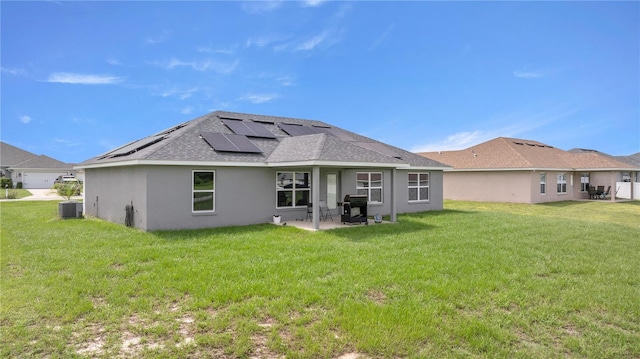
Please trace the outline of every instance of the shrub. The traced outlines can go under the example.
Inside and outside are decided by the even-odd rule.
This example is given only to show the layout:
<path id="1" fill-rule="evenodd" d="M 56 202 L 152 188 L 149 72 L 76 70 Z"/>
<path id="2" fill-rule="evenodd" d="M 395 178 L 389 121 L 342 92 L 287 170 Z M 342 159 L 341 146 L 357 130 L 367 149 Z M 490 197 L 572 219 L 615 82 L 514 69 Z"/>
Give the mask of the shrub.
<path id="1" fill-rule="evenodd" d="M 56 183 L 53 188 L 56 193 L 61 196 L 68 200 L 70 200 L 72 196 L 76 196 L 82 194 L 82 185 L 78 182 L 65 182 L 61 183 Z"/>
<path id="2" fill-rule="evenodd" d="M 19 181 L 18 180 L 16 187 L 18 189 L 22 189 L 23 187 L 23 182 Z"/>
<path id="3" fill-rule="evenodd" d="M 8 185 L 8 188 L 13 188 L 13 186 L 12 179 L 7 177 L 4 177 L 0 178 L 0 187 L 3 189 L 7 188 Z"/>

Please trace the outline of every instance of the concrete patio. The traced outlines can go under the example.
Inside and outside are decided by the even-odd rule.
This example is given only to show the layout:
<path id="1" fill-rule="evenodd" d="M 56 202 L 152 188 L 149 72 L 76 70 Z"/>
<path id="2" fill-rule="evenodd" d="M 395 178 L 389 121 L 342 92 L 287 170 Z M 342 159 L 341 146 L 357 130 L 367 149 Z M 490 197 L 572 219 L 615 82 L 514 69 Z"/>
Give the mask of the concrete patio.
<path id="1" fill-rule="evenodd" d="M 319 230 L 325 230 L 341 228 L 347 228 L 360 226 L 375 225 L 392 224 L 392 222 L 386 221 L 382 221 L 381 223 L 377 223 L 372 219 L 368 219 L 368 224 L 362 223 L 344 224 L 340 221 L 339 214 L 338 216 L 334 216 L 333 220 L 330 218 L 326 220 L 321 220 Z M 312 221 L 306 220 L 295 219 L 291 221 L 285 221 L 279 224 L 273 224 L 276 225 L 287 226 L 291 226 L 302 229 L 311 231 L 315 231 Z"/>

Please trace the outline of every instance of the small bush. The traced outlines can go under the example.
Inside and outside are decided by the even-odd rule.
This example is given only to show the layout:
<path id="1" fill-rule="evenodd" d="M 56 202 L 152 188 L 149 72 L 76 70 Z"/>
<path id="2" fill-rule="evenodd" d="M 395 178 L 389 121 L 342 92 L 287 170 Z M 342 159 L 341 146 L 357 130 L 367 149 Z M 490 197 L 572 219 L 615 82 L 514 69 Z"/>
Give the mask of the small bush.
<path id="1" fill-rule="evenodd" d="M 23 187 L 23 182 L 19 181 L 18 180 L 16 187 L 18 189 L 22 189 Z"/>
<path id="2" fill-rule="evenodd" d="M 7 188 L 8 185 L 8 188 L 13 188 L 13 186 L 12 179 L 7 177 L 4 177 L 0 178 L 0 187 L 3 189 Z"/>
<path id="3" fill-rule="evenodd" d="M 78 182 L 65 182 L 61 183 L 56 183 L 53 188 L 56 193 L 61 196 L 68 200 L 70 200 L 72 196 L 79 196 L 82 192 L 82 185 Z"/>

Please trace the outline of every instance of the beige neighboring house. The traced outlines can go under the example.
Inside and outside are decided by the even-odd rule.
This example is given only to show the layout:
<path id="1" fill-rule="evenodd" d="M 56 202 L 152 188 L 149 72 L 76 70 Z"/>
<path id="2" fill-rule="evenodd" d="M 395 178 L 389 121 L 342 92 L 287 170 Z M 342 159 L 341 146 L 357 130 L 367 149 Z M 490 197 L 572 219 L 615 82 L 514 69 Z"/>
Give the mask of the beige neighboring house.
<path id="1" fill-rule="evenodd" d="M 539 203 L 592 198 L 588 191 L 588 186 L 603 186 L 605 190 L 610 186 L 609 198 L 615 201 L 616 193 L 625 195 L 621 198 L 640 199 L 640 166 L 620 161 L 613 157 L 594 151 L 568 152 L 540 142 L 522 139 L 500 137 L 459 151 L 423 152 L 417 154 L 445 164 L 453 168 L 444 172 L 444 180 L 443 195 L 445 199 L 496 202 Z"/>
<path id="2" fill-rule="evenodd" d="M 24 189 L 45 189 L 52 188 L 57 177 L 67 175 L 76 175 L 77 171 L 73 169 L 74 164 L 65 163 L 45 155 L 37 155 L 6 143 L 0 141 L 0 176 L 5 177 L 11 177 L 14 187 L 21 181 Z"/>

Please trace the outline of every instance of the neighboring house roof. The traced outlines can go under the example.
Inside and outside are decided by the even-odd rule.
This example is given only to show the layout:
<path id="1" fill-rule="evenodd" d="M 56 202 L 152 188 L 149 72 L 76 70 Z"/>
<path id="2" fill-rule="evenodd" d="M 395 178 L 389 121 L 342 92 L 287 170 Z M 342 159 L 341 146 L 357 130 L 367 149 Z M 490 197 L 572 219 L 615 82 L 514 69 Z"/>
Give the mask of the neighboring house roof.
<path id="1" fill-rule="evenodd" d="M 592 152 L 585 152 L 575 153 L 562 150 L 537 141 L 503 137 L 498 138 L 458 151 L 424 152 L 419 154 L 446 164 L 456 169 L 475 170 L 501 170 L 534 169 L 581 170 L 602 170 L 606 169 L 613 170 L 640 170 L 640 169 L 607 156 Z"/>
<path id="2" fill-rule="evenodd" d="M 12 170 L 19 169 L 51 169 L 70 170 L 73 168 L 73 164 L 65 163 L 47 156 L 45 155 L 38 155 L 27 160 L 14 165 L 10 167 Z"/>
<path id="3" fill-rule="evenodd" d="M 78 164 L 78 168 L 105 167 L 135 164 L 199 164 L 252 166 L 313 165 L 339 165 L 352 166 L 381 165 L 399 167 L 412 167 L 442 169 L 447 167 L 441 163 L 328 124 L 318 121 L 291 118 L 216 111 L 142 139 L 130 143 Z M 205 138 L 212 133 L 230 135 L 238 133 L 226 124 L 235 120 L 262 130 L 266 129 L 267 136 L 272 138 L 249 136 L 245 138 L 258 149 L 253 152 L 214 150 Z"/>
<path id="4" fill-rule="evenodd" d="M 617 160 L 636 166 L 640 166 L 640 152 L 637 153 L 632 155 L 626 156 L 614 156 Z"/>
<path id="5" fill-rule="evenodd" d="M 25 161 L 29 159 L 37 156 L 37 155 L 6 143 L 0 141 L 0 167 L 10 167 L 14 165 Z"/>

